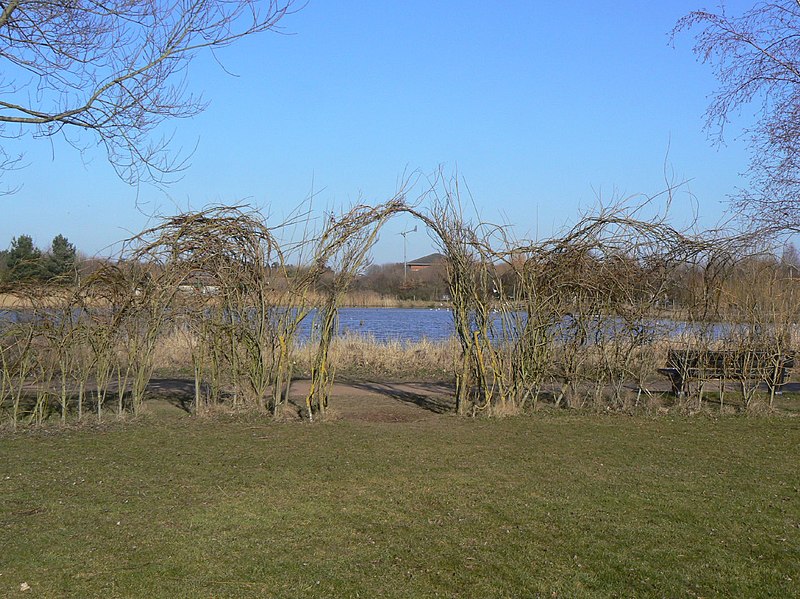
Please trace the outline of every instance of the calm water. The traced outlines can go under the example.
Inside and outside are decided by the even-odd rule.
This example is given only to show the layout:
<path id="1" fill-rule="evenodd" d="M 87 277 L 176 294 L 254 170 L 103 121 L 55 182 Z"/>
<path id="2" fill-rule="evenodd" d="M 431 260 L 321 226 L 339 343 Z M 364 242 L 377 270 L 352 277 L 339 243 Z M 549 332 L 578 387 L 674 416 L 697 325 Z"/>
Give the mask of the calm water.
<path id="1" fill-rule="evenodd" d="M 396 340 L 414 342 L 426 339 L 433 341 L 445 340 L 454 336 L 454 326 L 450 310 L 445 308 L 432 309 L 380 308 L 342 308 L 339 312 L 338 324 L 340 334 L 348 333 L 362 335 L 381 341 Z M 655 321 L 641 328 L 643 334 L 648 335 L 657 331 L 659 336 L 665 335 L 672 336 L 691 329 L 692 325 L 671 321 Z M 0 310 L 0 323 L 17 322 L 31 316 L 29 312 L 13 310 Z M 313 311 L 301 325 L 298 336 L 300 341 L 304 341 L 313 336 L 314 316 Z M 723 338 L 735 325 L 712 324 L 712 337 Z M 613 333 L 617 325 L 612 321 L 605 320 L 602 329 L 607 333 Z M 594 334 L 590 329 L 587 341 L 591 344 Z M 563 325 L 568 328 L 569 321 L 565 319 Z"/>
<path id="2" fill-rule="evenodd" d="M 339 312 L 339 332 L 370 336 L 380 341 L 394 340 L 409 341 L 418 341 L 424 338 L 430 340 L 444 340 L 454 335 L 452 314 L 448 309 L 362 308 L 342 308 Z M 311 326 L 309 317 L 301 329 L 301 338 L 307 338 Z"/>
<path id="3" fill-rule="evenodd" d="M 342 308 L 339 312 L 339 332 L 370 336 L 379 341 L 395 340 L 415 342 L 424 339 L 435 341 L 445 340 L 453 337 L 455 332 L 452 315 L 449 309 L 364 308 Z M 681 322 L 666 320 L 656 320 L 639 327 L 639 334 L 649 337 L 675 336 L 698 327 Z M 624 323 L 612 319 L 603 321 L 602 326 L 588 327 L 589 343 L 594 342 L 594 337 L 601 329 L 607 335 L 621 334 L 627 336 Z M 711 324 L 710 334 L 712 338 L 722 338 L 731 333 L 737 325 Z M 307 340 L 312 328 L 313 312 L 301 326 L 299 337 L 303 340 Z M 567 316 L 561 325 L 569 332 L 569 320 Z M 495 322 L 495 326 L 500 329 L 499 317 Z"/>
<path id="4" fill-rule="evenodd" d="M 339 332 L 368 336 L 380 341 L 396 340 L 409 341 L 418 341 L 423 339 L 436 340 L 445 340 L 454 334 L 452 315 L 448 309 L 408 309 L 386 308 L 342 308 L 339 312 Z M 30 313 L 17 310 L 0 310 L 0 322 L 18 322 L 30 317 Z M 298 337 L 302 340 L 307 340 L 312 332 L 314 315 L 313 311 L 301 325 Z M 73 316 L 78 317 L 77 313 Z"/>

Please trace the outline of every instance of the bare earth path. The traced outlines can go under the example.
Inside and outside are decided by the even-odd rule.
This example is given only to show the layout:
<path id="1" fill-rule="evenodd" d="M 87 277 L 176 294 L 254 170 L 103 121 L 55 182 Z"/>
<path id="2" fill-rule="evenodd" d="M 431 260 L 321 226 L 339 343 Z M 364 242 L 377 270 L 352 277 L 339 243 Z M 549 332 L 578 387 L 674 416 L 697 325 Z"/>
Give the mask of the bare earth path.
<path id="1" fill-rule="evenodd" d="M 415 422 L 434 418 L 453 411 L 453 386 L 447 383 L 415 382 L 335 382 L 330 401 L 330 419 L 382 422 Z M 157 378 L 150 383 L 150 392 L 156 398 L 149 402 L 154 409 L 180 411 L 187 414 L 191 411 L 194 391 L 193 382 L 185 379 L 169 378 Z M 304 407 L 304 401 L 310 385 L 308 380 L 299 380 L 292 383 L 290 396 L 291 412 L 296 412 L 298 419 Z"/>
<path id="2" fill-rule="evenodd" d="M 454 387 L 451 383 L 418 381 L 408 382 L 341 381 L 334 383 L 330 401 L 328 419 L 369 422 L 416 422 L 435 418 L 454 412 Z M 154 378 L 149 387 L 151 398 L 147 403 L 149 409 L 168 415 L 180 416 L 190 414 L 193 410 L 194 384 L 190 379 L 172 378 Z M 309 379 L 300 379 L 292 383 L 289 408 L 285 413 L 286 419 L 306 419 L 304 402 L 310 387 Z M 781 413 L 800 416 L 800 404 L 797 399 L 800 389 L 800 382 L 789 382 L 784 387 L 785 394 L 775 398 L 775 406 Z M 650 389 L 655 393 L 665 395 L 668 391 L 668 383 L 658 379 Z M 717 400 L 711 402 L 707 399 L 706 408 L 713 410 L 719 405 Z M 636 387 L 631 387 L 630 392 L 635 393 Z"/>

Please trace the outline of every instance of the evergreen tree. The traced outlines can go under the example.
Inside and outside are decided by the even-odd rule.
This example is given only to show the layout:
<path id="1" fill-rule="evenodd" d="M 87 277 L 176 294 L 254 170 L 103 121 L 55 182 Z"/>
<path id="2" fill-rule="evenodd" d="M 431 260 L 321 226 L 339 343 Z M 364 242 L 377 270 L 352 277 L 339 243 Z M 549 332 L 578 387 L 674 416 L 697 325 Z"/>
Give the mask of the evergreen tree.
<path id="1" fill-rule="evenodd" d="M 46 261 L 47 275 L 51 278 L 65 278 L 75 274 L 76 249 L 64 236 L 59 234 L 52 240 L 51 249 Z"/>
<path id="2" fill-rule="evenodd" d="M 6 257 L 7 273 L 7 278 L 10 282 L 40 280 L 45 277 L 45 270 L 41 251 L 34 246 L 32 238 L 27 235 L 22 235 L 12 240 L 11 245 Z"/>
<path id="3" fill-rule="evenodd" d="M 8 251 L 3 249 L 0 253 L 0 281 L 5 281 L 7 277 L 7 273 L 8 269 L 7 264 Z"/>

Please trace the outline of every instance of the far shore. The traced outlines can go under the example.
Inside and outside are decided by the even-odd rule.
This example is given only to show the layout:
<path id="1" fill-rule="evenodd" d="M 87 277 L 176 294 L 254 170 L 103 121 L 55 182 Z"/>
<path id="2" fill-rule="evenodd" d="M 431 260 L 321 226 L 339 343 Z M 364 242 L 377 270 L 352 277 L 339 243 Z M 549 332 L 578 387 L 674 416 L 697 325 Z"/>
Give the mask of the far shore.
<path id="1" fill-rule="evenodd" d="M 425 308 L 450 309 L 449 301 L 443 300 L 405 299 L 381 296 L 379 294 L 355 292 L 347 295 L 342 302 L 341 307 L 348 308 Z M 34 302 L 23 294 L 18 294 L 8 293 L 0 293 L 0 309 L 24 309 L 33 307 Z M 56 295 L 36 298 L 37 303 L 46 305 L 60 299 Z"/>

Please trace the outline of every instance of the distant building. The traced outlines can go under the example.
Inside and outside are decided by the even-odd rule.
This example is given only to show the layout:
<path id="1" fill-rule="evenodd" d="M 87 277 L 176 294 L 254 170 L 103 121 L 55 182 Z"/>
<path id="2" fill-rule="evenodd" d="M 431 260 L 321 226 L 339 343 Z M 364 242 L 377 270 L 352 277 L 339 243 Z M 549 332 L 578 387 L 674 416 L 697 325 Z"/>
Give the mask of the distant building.
<path id="1" fill-rule="evenodd" d="M 437 265 L 442 265 L 447 257 L 440 253 L 434 253 L 408 262 L 408 267 L 411 272 L 418 272 Z"/>

